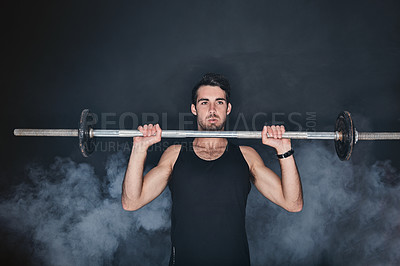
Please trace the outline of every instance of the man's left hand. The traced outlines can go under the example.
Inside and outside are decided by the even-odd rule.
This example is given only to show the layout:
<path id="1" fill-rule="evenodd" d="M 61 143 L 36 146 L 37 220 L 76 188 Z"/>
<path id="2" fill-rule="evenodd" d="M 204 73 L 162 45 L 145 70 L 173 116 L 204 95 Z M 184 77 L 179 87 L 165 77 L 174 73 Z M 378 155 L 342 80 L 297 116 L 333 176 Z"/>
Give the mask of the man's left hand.
<path id="1" fill-rule="evenodd" d="M 262 132 L 262 143 L 271 147 L 275 148 L 277 152 L 277 154 L 282 154 L 288 152 L 291 148 L 291 140 L 289 139 L 282 139 L 282 135 L 285 131 L 285 127 L 283 125 L 279 126 L 271 125 L 273 126 L 264 126 Z M 267 137 L 267 132 L 268 134 L 271 137 Z"/>

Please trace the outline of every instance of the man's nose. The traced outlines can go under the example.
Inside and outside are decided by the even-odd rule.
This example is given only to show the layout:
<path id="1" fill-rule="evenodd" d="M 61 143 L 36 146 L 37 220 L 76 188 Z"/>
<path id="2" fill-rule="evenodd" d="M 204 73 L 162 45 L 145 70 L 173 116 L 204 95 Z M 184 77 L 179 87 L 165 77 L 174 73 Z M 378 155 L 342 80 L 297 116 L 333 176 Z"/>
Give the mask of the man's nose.
<path id="1" fill-rule="evenodd" d="M 209 112 L 211 113 L 215 113 L 216 111 L 215 104 L 211 103 L 209 106 Z"/>

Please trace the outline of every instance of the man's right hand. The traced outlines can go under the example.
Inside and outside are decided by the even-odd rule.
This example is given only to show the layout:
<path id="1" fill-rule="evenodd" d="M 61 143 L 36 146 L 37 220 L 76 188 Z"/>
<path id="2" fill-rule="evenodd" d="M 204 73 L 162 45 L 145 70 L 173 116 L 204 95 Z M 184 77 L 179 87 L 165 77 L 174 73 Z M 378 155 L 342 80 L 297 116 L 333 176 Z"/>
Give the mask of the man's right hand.
<path id="1" fill-rule="evenodd" d="M 150 124 L 146 124 L 143 126 L 139 126 L 138 129 L 143 135 L 143 137 L 134 137 L 133 140 L 134 140 L 133 145 L 134 148 L 145 149 L 147 150 L 150 146 L 161 141 L 161 135 L 162 131 L 159 125 L 159 124 L 154 125 Z"/>

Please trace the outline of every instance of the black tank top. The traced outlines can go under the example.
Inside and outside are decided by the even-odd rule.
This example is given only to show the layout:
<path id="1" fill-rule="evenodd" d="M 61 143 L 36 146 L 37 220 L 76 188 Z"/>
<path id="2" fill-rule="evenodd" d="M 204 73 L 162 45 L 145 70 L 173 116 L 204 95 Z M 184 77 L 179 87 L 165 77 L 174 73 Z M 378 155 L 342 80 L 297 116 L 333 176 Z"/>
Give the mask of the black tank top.
<path id="1" fill-rule="evenodd" d="M 170 265 L 184 266 L 207 265 L 238 265 L 242 266 L 250 265 L 250 259 L 245 224 L 245 219 L 247 198 L 251 188 L 249 168 L 238 146 L 229 142 L 222 156 L 212 161 L 207 161 L 200 158 L 193 151 L 192 141 L 182 144 L 181 150 L 173 169 L 172 175 L 168 185 L 170 189 L 172 198 L 171 229 L 171 235 L 172 247 L 170 261 Z"/>

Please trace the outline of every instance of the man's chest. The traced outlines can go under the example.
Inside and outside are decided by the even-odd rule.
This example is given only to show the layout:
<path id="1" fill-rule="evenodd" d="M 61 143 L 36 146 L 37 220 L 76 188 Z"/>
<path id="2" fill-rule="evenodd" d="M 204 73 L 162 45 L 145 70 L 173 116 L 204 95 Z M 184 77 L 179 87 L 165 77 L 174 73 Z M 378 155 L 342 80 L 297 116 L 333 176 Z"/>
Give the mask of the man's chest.
<path id="1" fill-rule="evenodd" d="M 207 149 L 202 147 L 198 147 L 194 146 L 193 148 L 196 155 L 200 158 L 208 161 L 215 160 L 222 156 L 226 148 L 227 147 L 220 147 L 212 149 Z"/>

